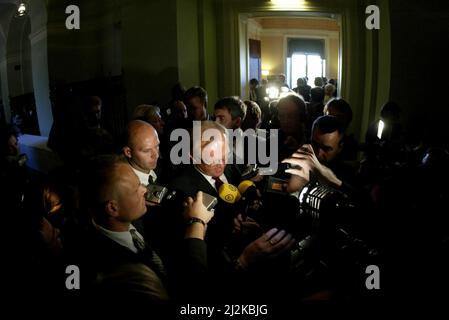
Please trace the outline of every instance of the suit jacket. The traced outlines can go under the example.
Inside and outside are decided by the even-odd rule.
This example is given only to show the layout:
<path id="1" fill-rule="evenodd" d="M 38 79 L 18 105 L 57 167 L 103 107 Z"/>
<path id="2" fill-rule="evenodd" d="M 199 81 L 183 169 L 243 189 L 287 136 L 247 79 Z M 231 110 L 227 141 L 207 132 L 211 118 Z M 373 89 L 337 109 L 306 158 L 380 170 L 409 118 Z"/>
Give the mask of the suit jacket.
<path id="1" fill-rule="evenodd" d="M 147 260 L 141 255 L 135 253 L 107 237 L 92 227 L 88 232 L 83 248 L 81 264 L 81 269 L 89 276 L 84 276 L 82 281 L 87 279 L 87 283 L 81 283 L 89 288 L 89 292 L 93 294 L 104 298 L 104 301 L 123 303 L 123 301 L 148 303 L 153 304 L 163 304 L 169 300 L 169 296 L 165 285 L 157 274 L 150 267 Z"/>
<path id="2" fill-rule="evenodd" d="M 230 236 L 233 229 L 233 219 L 236 214 L 236 205 L 228 204 L 219 197 L 218 193 L 197 169 L 193 165 L 189 165 L 176 177 L 170 183 L 171 188 L 181 194 L 180 200 L 184 201 L 186 197 L 194 197 L 198 191 L 202 191 L 218 198 L 218 203 L 215 207 L 213 219 L 209 223 L 205 240 L 207 244 L 208 254 L 208 260 L 211 268 L 215 269 L 219 265 L 223 264 L 220 256 L 224 247 L 228 242 Z M 233 165 L 228 165 L 225 169 L 224 173 L 229 183 L 237 186 L 241 179 L 238 169 Z"/>
<path id="3" fill-rule="evenodd" d="M 187 165 L 184 169 L 178 176 L 174 177 L 170 183 L 171 188 L 180 192 L 186 196 L 194 197 L 198 191 L 201 191 L 217 197 L 218 197 L 218 193 L 193 165 Z M 229 183 L 237 186 L 241 179 L 239 172 L 235 165 L 227 165 L 225 169 L 224 173 Z"/>
<path id="4" fill-rule="evenodd" d="M 196 291 L 191 290 L 191 281 L 200 284 L 197 279 L 201 279 L 207 270 L 206 246 L 203 240 L 195 239 L 185 239 L 181 245 L 171 254 L 177 263 L 176 269 L 168 268 L 167 277 L 163 279 L 151 268 L 150 257 L 135 253 L 107 237 L 92 227 L 87 233 L 83 243 L 80 264 L 80 268 L 82 275 L 81 286 L 87 289 L 86 301 L 95 301 L 95 307 L 119 303 L 123 305 L 127 303 L 139 309 L 150 308 L 154 310 L 165 312 L 172 309 L 171 300 L 175 298 L 182 298 L 183 294 L 195 294 L 203 288 L 199 285 Z"/>

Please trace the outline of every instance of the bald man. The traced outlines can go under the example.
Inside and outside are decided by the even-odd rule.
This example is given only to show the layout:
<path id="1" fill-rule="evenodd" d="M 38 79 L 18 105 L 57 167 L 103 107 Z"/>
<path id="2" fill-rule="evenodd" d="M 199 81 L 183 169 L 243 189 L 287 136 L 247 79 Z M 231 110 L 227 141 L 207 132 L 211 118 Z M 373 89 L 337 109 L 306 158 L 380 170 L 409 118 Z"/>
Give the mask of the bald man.
<path id="1" fill-rule="evenodd" d="M 127 138 L 125 142 L 125 146 L 122 149 L 123 153 L 127 159 L 133 170 L 138 177 L 141 183 L 147 186 L 150 180 L 154 183 L 158 177 L 155 171 L 159 155 L 159 145 L 160 143 L 157 132 L 153 126 L 146 122 L 141 120 L 134 120 L 129 122 L 127 130 Z"/>
<path id="2" fill-rule="evenodd" d="M 92 217 L 92 225 L 86 234 L 82 260 L 82 270 L 88 270 L 83 274 L 87 275 L 82 285 L 86 284 L 87 294 L 92 294 L 92 301 L 95 306 L 102 307 L 117 304 L 134 308 L 146 308 L 151 312 L 156 312 L 153 307 L 161 307 L 170 297 L 167 287 L 169 274 L 160 258 L 146 237 L 137 230 L 134 223 L 147 212 L 144 195 L 146 191 L 129 165 L 120 156 L 108 155 L 92 159 L 83 176 L 81 187 L 81 198 Z M 207 224 L 213 216 L 212 212 L 207 211 L 202 202 L 202 194 L 198 193 L 196 199 L 188 198 L 184 204 L 184 218 L 185 222 L 184 237 L 185 249 L 171 253 L 179 255 L 179 259 L 184 262 L 184 267 L 193 268 L 187 271 L 186 276 L 191 272 L 196 274 L 206 268 L 205 264 L 206 254 L 204 240 Z"/>

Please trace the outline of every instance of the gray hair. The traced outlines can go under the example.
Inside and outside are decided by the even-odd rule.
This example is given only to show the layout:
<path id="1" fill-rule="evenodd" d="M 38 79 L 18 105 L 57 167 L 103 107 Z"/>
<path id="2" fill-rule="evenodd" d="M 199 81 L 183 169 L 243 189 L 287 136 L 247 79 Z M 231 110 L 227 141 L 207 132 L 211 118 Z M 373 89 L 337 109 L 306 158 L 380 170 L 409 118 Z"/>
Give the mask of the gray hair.
<path id="1" fill-rule="evenodd" d="M 150 118 L 157 115 L 160 115 L 160 108 L 156 106 L 152 105 L 149 105 L 143 104 L 136 107 L 131 117 L 133 120 L 138 119 L 148 121 L 146 120 Z"/>

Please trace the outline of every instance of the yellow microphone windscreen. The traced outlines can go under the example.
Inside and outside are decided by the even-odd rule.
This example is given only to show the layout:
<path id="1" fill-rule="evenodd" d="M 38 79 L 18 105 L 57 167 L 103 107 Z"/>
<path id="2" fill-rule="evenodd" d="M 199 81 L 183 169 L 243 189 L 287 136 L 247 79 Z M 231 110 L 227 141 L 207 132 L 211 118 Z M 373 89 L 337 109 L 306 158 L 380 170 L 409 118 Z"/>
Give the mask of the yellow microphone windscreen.
<path id="1" fill-rule="evenodd" d="M 240 194 L 244 194 L 249 187 L 254 186 L 255 188 L 255 183 L 249 180 L 244 180 L 239 184 L 238 189 L 240 193 Z"/>
<path id="2" fill-rule="evenodd" d="M 226 183 L 225 183 L 220 186 L 220 187 L 218 191 L 219 197 L 226 202 L 232 204 L 240 200 L 241 196 L 239 191 L 234 185 Z"/>

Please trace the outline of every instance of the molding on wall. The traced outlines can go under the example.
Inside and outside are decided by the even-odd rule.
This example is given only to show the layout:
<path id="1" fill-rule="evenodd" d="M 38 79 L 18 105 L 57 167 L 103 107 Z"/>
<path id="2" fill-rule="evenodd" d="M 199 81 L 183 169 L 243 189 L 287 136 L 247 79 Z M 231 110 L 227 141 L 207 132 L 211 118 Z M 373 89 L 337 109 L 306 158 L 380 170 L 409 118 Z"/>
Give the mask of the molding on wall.
<path id="1" fill-rule="evenodd" d="M 286 34 L 294 34 L 295 37 L 323 38 L 332 39 L 339 39 L 339 31 L 330 31 L 311 29 L 262 29 L 260 36 L 283 36 Z"/>
<path id="2" fill-rule="evenodd" d="M 262 34 L 263 29 L 261 25 L 254 19 L 249 19 L 248 18 L 247 23 L 248 30 L 247 30 L 249 38 L 257 40 L 260 40 L 260 38 Z"/>
<path id="3" fill-rule="evenodd" d="M 296 19 L 311 20 L 316 20 L 331 21 L 335 21 L 335 19 L 330 17 L 310 16 L 299 15 L 296 15 L 292 16 L 282 16 L 283 21 L 284 20 L 289 19 L 293 19 L 298 20 Z M 257 17 L 257 19 L 271 19 L 273 20 L 278 19 L 281 17 L 274 15 L 275 16 L 263 15 L 265 16 Z"/>

